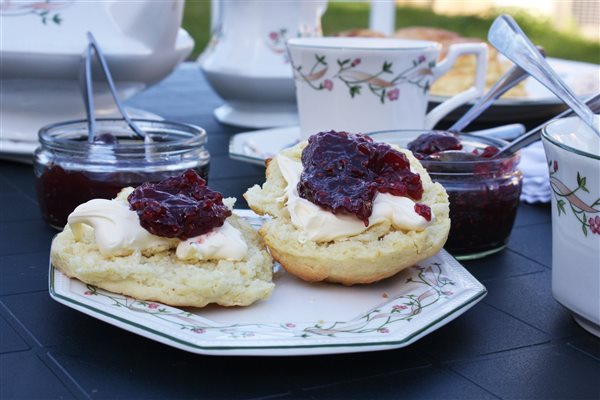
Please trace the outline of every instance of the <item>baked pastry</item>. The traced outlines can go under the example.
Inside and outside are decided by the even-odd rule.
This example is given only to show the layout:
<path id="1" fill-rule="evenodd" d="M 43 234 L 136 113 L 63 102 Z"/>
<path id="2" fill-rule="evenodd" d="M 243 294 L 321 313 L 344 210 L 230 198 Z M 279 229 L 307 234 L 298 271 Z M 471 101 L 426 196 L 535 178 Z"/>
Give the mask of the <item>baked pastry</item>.
<path id="1" fill-rule="evenodd" d="M 444 44 L 461 36 L 458 33 L 440 28 L 417 26 L 412 26 L 399 29 L 396 31 L 394 36 L 398 38 L 421 40 L 435 41 Z"/>
<path id="2" fill-rule="evenodd" d="M 409 27 L 396 30 L 395 37 L 400 38 L 435 41 L 441 43 L 442 49 L 438 58 L 440 61 L 446 56 L 449 46 L 453 44 L 466 43 L 486 43 L 488 48 L 488 62 L 486 72 L 486 90 L 489 90 L 507 70 L 511 67 L 511 63 L 507 61 L 501 61 L 495 48 L 491 46 L 486 42 L 478 38 L 473 38 L 463 37 L 455 32 L 437 28 L 425 27 Z M 475 75 L 476 63 L 475 55 L 463 55 L 458 58 L 452 69 L 435 81 L 431 88 L 431 94 L 441 96 L 452 96 L 467 89 L 473 84 Z M 527 95 L 523 81 L 507 92 L 504 96 L 509 97 L 522 97 Z"/>
<path id="3" fill-rule="evenodd" d="M 380 32 L 374 30 L 361 28 L 357 28 L 353 29 L 347 30 L 339 32 L 334 36 L 345 37 L 361 37 L 380 38 L 384 38 L 388 36 Z"/>
<path id="4" fill-rule="evenodd" d="M 275 158 L 267 161 L 266 180 L 262 187 L 256 185 L 249 189 L 244 195 L 250 207 L 259 214 L 268 214 L 273 217 L 259 231 L 272 255 L 287 271 L 307 281 L 321 281 L 336 282 L 348 285 L 375 282 L 393 275 L 402 270 L 436 254 L 443 246 L 447 238 L 450 226 L 448 197 L 443 187 L 437 183 L 432 182 L 426 171 L 409 151 L 393 147 L 395 154 L 401 154 L 410 164 L 410 169 L 420 176 L 423 192 L 418 204 L 430 209 L 433 216 L 429 222 L 425 222 L 409 208 L 407 213 L 403 211 L 390 218 L 380 218 L 366 227 L 362 218 L 336 210 L 335 214 L 304 199 L 298 200 L 293 193 L 295 181 L 289 177 L 294 168 L 303 168 L 300 160 L 306 161 L 307 142 L 301 142 L 294 147 L 284 150 Z M 374 203 L 379 198 L 386 199 L 388 195 L 416 207 L 414 201 L 406 197 L 377 193 Z M 331 165 L 349 162 L 359 156 L 355 153 L 343 155 Z M 414 220 L 405 224 L 408 228 L 397 228 L 396 217 Z M 321 135 L 349 135 L 345 133 L 329 132 L 311 136 L 309 140 L 313 142 Z M 360 199 L 356 204 L 360 211 L 365 203 Z M 378 211 L 374 205 L 369 222 Z M 394 203 L 387 211 L 396 212 Z M 348 204 L 347 200 L 341 198 L 341 203 Z M 312 212 L 311 218 L 303 218 Z M 303 190 L 302 184 L 296 187 Z M 320 193 L 326 196 L 332 193 Z M 332 144 L 329 149 L 337 147 Z"/>
<path id="5" fill-rule="evenodd" d="M 217 213 L 229 215 L 221 223 L 203 234 L 185 239 L 161 237 L 153 234 L 141 227 L 138 215 L 130 209 L 132 188 L 124 188 L 114 200 L 96 199 L 81 205 L 70 215 L 68 225 L 53 241 L 51 249 L 52 264 L 68 276 L 113 292 L 122 294 L 141 300 L 151 300 L 175 306 L 202 307 L 212 302 L 225 306 L 244 306 L 265 298 L 269 297 L 274 287 L 272 280 L 272 259 L 265 250 L 262 239 L 250 225 L 229 211 L 233 206 L 234 199 L 225 199 L 223 206 Z M 221 201 L 213 198 L 214 203 Z"/>

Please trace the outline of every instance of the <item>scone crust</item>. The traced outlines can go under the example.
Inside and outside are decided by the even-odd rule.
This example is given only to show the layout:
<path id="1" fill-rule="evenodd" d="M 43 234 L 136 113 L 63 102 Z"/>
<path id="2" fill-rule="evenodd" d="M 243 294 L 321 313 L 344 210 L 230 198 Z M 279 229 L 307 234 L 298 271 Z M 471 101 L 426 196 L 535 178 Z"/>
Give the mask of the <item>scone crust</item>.
<path id="1" fill-rule="evenodd" d="M 262 239 L 250 225 L 239 217 L 233 215 L 226 220 L 241 232 L 248 245 L 248 254 L 242 261 L 199 261 L 181 260 L 176 257 L 174 249 L 147 256 L 138 251 L 128 256 L 120 257 L 105 257 L 101 255 L 95 243 L 92 229 L 87 230 L 82 241 L 76 241 L 68 225 L 53 241 L 51 249 L 51 260 L 53 265 L 67 275 L 109 291 L 126 295 L 141 300 L 155 301 L 174 306 L 202 307 L 210 303 L 215 303 L 225 306 L 247 306 L 258 300 L 268 298 L 273 290 L 272 273 L 273 261 L 265 250 Z"/>
<path id="2" fill-rule="evenodd" d="M 274 217 L 259 230 L 272 256 L 289 272 L 307 281 L 324 281 L 341 283 L 347 285 L 370 283 L 392 276 L 402 270 L 436 254 L 446 242 L 450 227 L 448 195 L 440 184 L 432 182 L 426 171 L 409 151 L 397 148 L 407 155 L 413 170 L 420 174 L 424 189 L 424 194 L 420 202 L 432 207 L 435 217 L 434 222 L 421 232 L 396 230 L 389 224 L 376 225 L 359 235 L 341 240 L 319 243 L 312 241 L 298 241 L 300 232 L 292 223 L 284 202 L 276 199 L 284 199 L 286 183 L 276 162 L 267 161 L 266 180 L 262 187 L 256 185 L 249 189 L 244 195 L 251 209 L 261 215 L 268 214 Z M 284 151 L 285 156 L 299 161 L 305 142 Z"/>

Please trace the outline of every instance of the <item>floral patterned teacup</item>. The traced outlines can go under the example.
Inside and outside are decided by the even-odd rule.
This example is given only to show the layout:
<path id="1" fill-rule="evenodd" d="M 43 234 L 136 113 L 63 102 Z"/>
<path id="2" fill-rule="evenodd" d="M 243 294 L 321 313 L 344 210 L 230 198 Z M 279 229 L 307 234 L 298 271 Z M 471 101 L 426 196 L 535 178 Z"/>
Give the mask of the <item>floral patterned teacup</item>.
<path id="1" fill-rule="evenodd" d="M 450 48 L 444 61 L 435 64 L 442 45 L 435 42 L 398 39 L 328 37 L 324 38 L 296 38 L 286 41 L 294 74 L 302 139 L 320 131 L 335 129 L 353 132 L 367 132 L 396 129 L 430 129 L 444 116 L 457 107 L 483 93 L 487 60 L 487 46 L 481 43 L 454 44 Z M 454 65 L 458 56 L 465 54 L 476 54 L 477 64 L 473 86 L 445 101 L 427 114 L 427 107 L 429 90 L 434 81 L 449 70 Z"/>
<path id="2" fill-rule="evenodd" d="M 596 336 L 600 336 L 600 138 L 577 117 L 557 120 L 543 129 L 542 138 L 547 158 L 552 196 L 552 292 L 557 301 L 572 311 L 577 322 Z"/>

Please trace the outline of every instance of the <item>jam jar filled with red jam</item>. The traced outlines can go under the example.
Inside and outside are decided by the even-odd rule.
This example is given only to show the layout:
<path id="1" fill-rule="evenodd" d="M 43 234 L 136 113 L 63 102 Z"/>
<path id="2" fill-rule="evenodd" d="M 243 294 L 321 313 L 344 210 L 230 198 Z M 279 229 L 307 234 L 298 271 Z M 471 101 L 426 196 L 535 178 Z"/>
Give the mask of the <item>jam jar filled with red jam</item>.
<path id="1" fill-rule="evenodd" d="M 448 239 L 444 248 L 458 259 L 476 259 L 500 251 L 505 247 L 511 232 L 519 204 L 522 182 L 522 176 L 517 167 L 520 155 L 515 153 L 511 156 L 497 159 L 483 159 L 476 161 L 449 162 L 421 161 L 433 180 L 443 185 L 449 195 L 451 227 Z"/>
<path id="2" fill-rule="evenodd" d="M 124 187 L 131 186 L 135 187 L 145 182 L 157 182 L 168 177 L 180 175 L 186 170 L 193 169 L 204 179 L 208 178 L 210 156 L 205 147 L 207 136 L 204 129 L 191 125 L 165 121 L 134 120 L 148 137 L 147 139 L 137 136 L 122 119 L 97 119 L 96 124 L 96 135 L 93 141 L 88 140 L 88 128 L 87 121 L 74 121 L 50 125 L 41 129 L 39 133 L 40 147 L 35 151 L 34 169 L 39 206 L 44 219 L 53 227 L 62 229 L 66 223 L 68 215 L 80 204 L 94 198 L 112 199 Z"/>
<path id="3" fill-rule="evenodd" d="M 444 248 L 457 258 L 463 260 L 479 258 L 502 250 L 506 245 L 511 232 L 519 204 L 522 184 L 522 174 L 517 168 L 520 158 L 520 152 L 500 158 L 491 158 L 495 153 L 494 149 L 504 146 L 506 142 L 502 140 L 465 134 L 459 134 L 461 151 L 469 152 L 480 155 L 475 160 L 445 162 L 427 159 L 425 155 L 419 156 L 421 163 L 427 170 L 432 180 L 443 185 L 449 197 L 451 226 L 449 237 Z M 391 131 L 372 134 L 373 139 L 398 145 L 405 148 L 417 146 L 414 141 L 421 134 L 429 134 L 429 132 L 409 131 Z"/>

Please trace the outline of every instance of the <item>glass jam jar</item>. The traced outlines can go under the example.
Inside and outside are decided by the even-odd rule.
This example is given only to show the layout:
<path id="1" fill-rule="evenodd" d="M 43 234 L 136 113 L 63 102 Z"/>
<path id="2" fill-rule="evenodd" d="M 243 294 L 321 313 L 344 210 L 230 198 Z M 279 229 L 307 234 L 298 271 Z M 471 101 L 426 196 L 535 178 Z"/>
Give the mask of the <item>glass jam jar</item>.
<path id="1" fill-rule="evenodd" d="M 203 129 L 192 125 L 166 121 L 133 120 L 151 140 L 145 143 L 144 138 L 136 136 L 123 119 L 96 119 L 96 140 L 92 144 L 88 140 L 88 126 L 86 120 L 73 121 L 49 125 L 41 129 L 39 133 L 40 147 L 35 151 L 34 168 L 39 205 L 44 218 L 53 228 L 62 229 L 66 223 L 68 215 L 80 204 L 94 198 L 112 199 L 124 187 L 135 186 L 148 181 L 153 182 L 177 175 L 188 169 L 193 169 L 206 180 L 208 176 L 210 156 L 205 147 L 207 135 Z"/>
<path id="2" fill-rule="evenodd" d="M 522 176 L 517 167 L 520 158 L 520 154 L 514 154 L 509 157 L 497 159 L 485 159 L 481 161 L 444 162 L 432 161 L 422 161 L 423 166 L 427 169 L 433 181 L 438 182 L 443 185 L 449 195 L 451 227 L 445 249 L 459 259 L 476 259 L 500 251 L 505 247 L 511 232 L 520 200 Z"/>
<path id="3" fill-rule="evenodd" d="M 449 162 L 421 160 L 422 164 L 428 172 L 433 181 L 442 184 L 449 195 L 451 227 L 448 239 L 444 248 L 458 259 L 465 260 L 483 257 L 502 250 L 506 245 L 512 229 L 520 201 L 522 182 L 522 174 L 517 168 L 520 158 L 519 152 L 497 159 L 479 158 L 475 161 L 455 161 Z M 408 143 L 426 131 L 385 131 L 370 135 L 376 140 L 399 145 L 405 149 Z M 476 149 L 481 153 L 486 146 L 502 147 L 508 142 L 498 139 L 461 134 L 460 139 L 464 151 L 470 152 Z"/>

